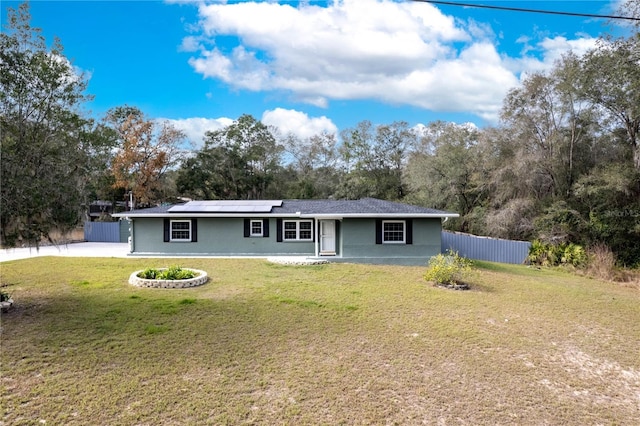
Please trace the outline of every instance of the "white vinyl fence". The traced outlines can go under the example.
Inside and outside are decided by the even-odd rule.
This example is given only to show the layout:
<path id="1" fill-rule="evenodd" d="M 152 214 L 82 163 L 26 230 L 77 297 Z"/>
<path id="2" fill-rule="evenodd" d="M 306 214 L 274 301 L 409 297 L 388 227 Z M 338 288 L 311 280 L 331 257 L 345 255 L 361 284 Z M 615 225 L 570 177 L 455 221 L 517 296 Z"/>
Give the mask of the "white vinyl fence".
<path id="1" fill-rule="evenodd" d="M 520 264 L 524 263 L 527 257 L 531 243 L 523 241 L 516 241 L 477 236 L 469 234 L 457 233 L 442 231 L 441 248 L 443 253 L 449 250 L 457 251 L 460 255 L 471 259 L 514 264 Z"/>

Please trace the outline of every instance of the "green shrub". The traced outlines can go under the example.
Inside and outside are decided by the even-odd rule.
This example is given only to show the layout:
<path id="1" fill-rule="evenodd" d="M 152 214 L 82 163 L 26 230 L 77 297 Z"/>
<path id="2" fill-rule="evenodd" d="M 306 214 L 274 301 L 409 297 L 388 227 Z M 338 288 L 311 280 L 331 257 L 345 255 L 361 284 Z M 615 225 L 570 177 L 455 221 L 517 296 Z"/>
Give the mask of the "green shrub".
<path id="1" fill-rule="evenodd" d="M 10 294 L 2 290 L 0 290 L 0 302 L 9 301 L 11 298 Z"/>
<path id="2" fill-rule="evenodd" d="M 585 250 L 582 246 L 576 244 L 570 243 L 563 246 L 561 244 L 560 249 L 562 250 L 562 254 L 560 260 L 561 264 L 571 265 L 575 267 L 584 267 L 587 263 L 588 258 L 587 254 Z"/>
<path id="3" fill-rule="evenodd" d="M 530 264 L 541 266 L 550 266 L 569 265 L 575 267 L 584 267 L 588 259 L 586 252 L 582 246 L 572 243 L 564 243 L 556 244 L 546 243 L 536 240 L 531 245 L 527 259 Z"/>
<path id="4" fill-rule="evenodd" d="M 157 277 L 160 273 L 157 269 L 151 268 L 146 268 L 146 269 L 136 275 L 140 278 L 147 279 L 156 279 Z"/>
<path id="5" fill-rule="evenodd" d="M 549 251 L 550 245 L 542 242 L 538 240 L 534 240 L 531 244 L 527 258 L 528 263 L 540 266 L 549 266 L 552 261 L 551 257 L 554 255 Z"/>
<path id="6" fill-rule="evenodd" d="M 462 284 L 470 277 L 472 269 L 472 262 L 468 259 L 461 256 L 455 251 L 447 251 L 447 254 L 439 254 L 429 259 L 428 268 L 424 276 L 427 281 L 431 281 L 437 284 L 453 285 Z"/>
<path id="7" fill-rule="evenodd" d="M 170 266 L 169 268 L 163 271 L 160 275 L 159 279 L 170 280 L 180 280 L 193 278 L 197 275 L 192 270 L 183 269 L 178 266 Z"/>

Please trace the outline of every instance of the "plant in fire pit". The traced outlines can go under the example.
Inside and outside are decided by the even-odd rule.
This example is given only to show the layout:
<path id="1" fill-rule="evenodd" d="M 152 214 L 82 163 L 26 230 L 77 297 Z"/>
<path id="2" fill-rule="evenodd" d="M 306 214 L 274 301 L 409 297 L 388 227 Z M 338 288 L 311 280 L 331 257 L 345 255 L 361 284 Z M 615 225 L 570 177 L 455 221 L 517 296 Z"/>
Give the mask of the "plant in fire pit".
<path id="1" fill-rule="evenodd" d="M 147 268 L 139 273 L 137 276 L 144 279 L 169 280 L 181 280 L 190 279 L 196 277 L 197 275 L 195 271 L 188 269 L 184 269 L 179 266 L 170 266 L 169 268 L 160 270 L 153 268 Z"/>
<path id="2" fill-rule="evenodd" d="M 9 301 L 11 298 L 10 294 L 4 291 L 5 290 L 0 290 L 0 302 L 2 302 Z"/>
<path id="3" fill-rule="evenodd" d="M 11 308 L 13 304 L 13 300 L 8 292 L 4 291 L 5 290 L 0 290 L 0 309 L 2 312 L 6 312 L 9 308 Z"/>

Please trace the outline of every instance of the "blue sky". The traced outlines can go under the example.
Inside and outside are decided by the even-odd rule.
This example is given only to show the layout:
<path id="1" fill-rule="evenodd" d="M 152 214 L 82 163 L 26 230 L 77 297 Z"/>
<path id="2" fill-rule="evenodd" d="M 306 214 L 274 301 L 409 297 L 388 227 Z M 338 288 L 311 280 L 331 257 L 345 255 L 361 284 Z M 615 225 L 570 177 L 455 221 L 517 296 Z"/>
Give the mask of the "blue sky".
<path id="1" fill-rule="evenodd" d="M 480 127 L 496 123 L 503 98 L 509 89 L 517 86 L 526 73 L 546 70 L 568 49 L 580 54 L 592 46 L 602 33 L 621 31 L 607 20 L 434 5 L 422 2 L 377 0 L 259 2 L 153 1 L 36 1 L 31 2 L 32 25 L 41 28 L 49 44 L 56 35 L 64 45 L 67 58 L 89 78 L 88 93 L 96 97 L 87 107 L 97 119 L 110 108 L 126 104 L 138 107 L 150 117 L 167 119 L 184 130 L 197 145 L 204 131 L 216 129 L 247 113 L 266 123 L 304 138 L 323 131 L 336 132 L 365 120 L 384 125 L 400 119 L 415 127 L 436 120 L 474 123 Z M 615 11 L 617 1 L 486 1 L 475 3 L 609 15 Z M 2 0 L 3 24 L 7 7 L 17 7 L 20 2 Z"/>

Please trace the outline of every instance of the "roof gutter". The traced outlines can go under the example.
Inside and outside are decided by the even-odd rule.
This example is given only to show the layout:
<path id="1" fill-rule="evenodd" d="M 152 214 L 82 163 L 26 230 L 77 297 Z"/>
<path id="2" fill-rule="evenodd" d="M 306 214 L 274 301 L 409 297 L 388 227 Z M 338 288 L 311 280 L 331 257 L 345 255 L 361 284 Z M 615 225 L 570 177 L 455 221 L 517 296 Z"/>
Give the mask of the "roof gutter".
<path id="1" fill-rule="evenodd" d="M 346 214 L 305 214 L 300 216 L 302 218 L 331 219 L 354 218 L 455 218 L 460 216 L 456 213 L 364 213 L 366 214 L 358 213 L 348 213 Z"/>
<path id="2" fill-rule="evenodd" d="M 444 219 L 460 217 L 458 213 L 358 213 L 353 213 L 337 214 L 333 213 L 313 214 L 302 214 L 301 212 L 277 214 L 269 213 L 244 213 L 240 214 L 236 213 L 230 214 L 194 213 L 185 213 L 157 213 L 137 214 L 119 213 L 111 215 L 114 217 L 120 217 L 128 219 L 133 218 L 180 218 L 184 217 L 207 218 L 263 218 L 268 217 L 320 219 L 335 219 L 339 220 L 345 218 L 446 218 Z"/>
<path id="3" fill-rule="evenodd" d="M 186 217 L 207 218 L 254 218 L 277 217 L 290 217 L 294 218 L 301 217 L 300 212 L 275 215 L 271 213 L 241 213 L 223 214 L 201 213 L 192 213 L 183 212 L 179 213 L 151 213 L 133 214 L 123 213 L 113 214 L 112 217 L 127 218 L 125 219 L 136 218 L 182 218 Z"/>

